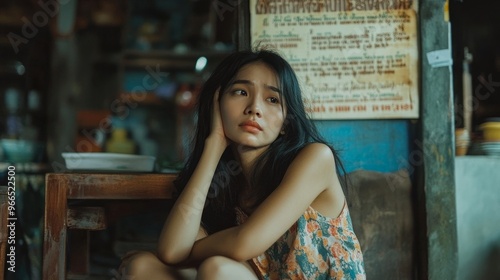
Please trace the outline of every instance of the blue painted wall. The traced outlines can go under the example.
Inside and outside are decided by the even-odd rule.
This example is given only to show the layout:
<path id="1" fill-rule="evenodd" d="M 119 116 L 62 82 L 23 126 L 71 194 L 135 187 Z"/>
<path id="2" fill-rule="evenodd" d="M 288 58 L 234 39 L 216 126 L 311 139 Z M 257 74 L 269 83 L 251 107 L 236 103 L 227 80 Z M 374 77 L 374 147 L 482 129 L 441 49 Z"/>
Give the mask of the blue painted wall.
<path id="1" fill-rule="evenodd" d="M 408 169 L 408 159 L 410 151 L 410 144 L 412 140 L 412 125 L 409 120 L 362 120 L 324 121 L 316 120 L 315 122 L 320 132 L 326 139 L 330 143 L 338 150 L 342 161 L 345 167 L 347 172 L 349 172 L 360 169 L 377 171 L 382 172 L 393 172 L 402 169 Z"/>

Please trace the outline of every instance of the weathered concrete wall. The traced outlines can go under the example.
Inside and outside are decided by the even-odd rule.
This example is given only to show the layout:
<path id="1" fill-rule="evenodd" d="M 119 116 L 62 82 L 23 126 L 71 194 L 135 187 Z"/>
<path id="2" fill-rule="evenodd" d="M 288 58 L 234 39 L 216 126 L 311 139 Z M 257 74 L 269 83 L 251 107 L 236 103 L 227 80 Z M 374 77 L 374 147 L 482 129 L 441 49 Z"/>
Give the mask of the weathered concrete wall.
<path id="1" fill-rule="evenodd" d="M 455 161 L 456 195 L 458 251 L 459 262 L 458 269 L 458 280 L 465 280 L 500 279 L 500 236 L 500 158 L 481 156 L 467 156 L 465 157 L 457 157 Z"/>

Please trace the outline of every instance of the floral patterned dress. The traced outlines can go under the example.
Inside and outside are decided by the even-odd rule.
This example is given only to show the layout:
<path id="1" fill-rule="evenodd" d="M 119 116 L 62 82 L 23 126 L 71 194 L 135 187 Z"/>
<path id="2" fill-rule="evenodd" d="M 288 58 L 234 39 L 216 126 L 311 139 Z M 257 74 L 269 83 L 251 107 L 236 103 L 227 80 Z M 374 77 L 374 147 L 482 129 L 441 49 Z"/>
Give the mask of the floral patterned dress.
<path id="1" fill-rule="evenodd" d="M 283 235 L 263 254 L 249 261 L 254 270 L 261 279 L 279 280 L 286 279 L 349 279 L 366 279 L 362 253 L 358 240 L 354 233 L 348 208 L 346 202 L 338 218 L 325 217 L 310 206 L 293 226 Z M 238 224 L 244 223 L 248 216 L 238 207 L 236 211 Z"/>

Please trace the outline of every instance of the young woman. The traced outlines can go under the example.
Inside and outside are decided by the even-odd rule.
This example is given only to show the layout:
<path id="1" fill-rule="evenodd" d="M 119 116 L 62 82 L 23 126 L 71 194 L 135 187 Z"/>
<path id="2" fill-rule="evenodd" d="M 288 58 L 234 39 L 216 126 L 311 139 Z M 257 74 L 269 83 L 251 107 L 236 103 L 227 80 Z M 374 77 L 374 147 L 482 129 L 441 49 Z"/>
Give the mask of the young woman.
<path id="1" fill-rule="evenodd" d="M 198 121 L 193 151 L 176 183 L 179 194 L 160 235 L 157 254 L 143 252 L 127 256 L 122 264 L 124 279 L 365 279 L 361 248 L 352 227 L 343 189 L 342 168 L 335 151 L 321 138 L 312 122 L 307 118 L 298 81 L 290 65 L 278 54 L 268 51 L 243 51 L 232 54 L 222 62 L 207 81 L 200 95 L 198 110 Z"/>

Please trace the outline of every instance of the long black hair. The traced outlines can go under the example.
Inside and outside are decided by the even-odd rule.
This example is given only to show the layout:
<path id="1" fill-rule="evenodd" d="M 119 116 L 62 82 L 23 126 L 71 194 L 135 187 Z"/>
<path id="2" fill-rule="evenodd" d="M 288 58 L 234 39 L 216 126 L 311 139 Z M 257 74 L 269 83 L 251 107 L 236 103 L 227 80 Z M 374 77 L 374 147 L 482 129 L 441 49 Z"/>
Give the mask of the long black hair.
<path id="1" fill-rule="evenodd" d="M 193 143 L 193 149 L 183 169 L 175 182 L 177 193 L 181 192 L 191 177 L 199 161 L 203 151 L 206 138 L 210 135 L 214 95 L 217 90 L 223 94 L 240 69 L 247 64 L 255 62 L 261 62 L 273 69 L 278 78 L 281 98 L 286 106 L 286 117 L 284 123 L 284 134 L 280 135 L 256 161 L 250 178 L 245 179 L 230 147 L 226 149 L 219 162 L 213 178 L 201 222 L 209 234 L 235 225 L 234 207 L 238 206 L 238 190 L 248 182 L 253 193 L 254 207 L 260 204 L 280 183 L 288 167 L 300 150 L 309 143 L 315 142 L 324 143 L 330 147 L 335 158 L 337 173 L 347 195 L 346 184 L 344 177 L 345 171 L 336 151 L 322 138 L 313 122 L 309 119 L 306 113 L 298 80 L 290 64 L 277 53 L 269 50 L 262 50 L 258 51 L 241 51 L 233 53 L 224 59 L 212 73 L 204 85 L 199 96 L 197 111 L 197 125 Z"/>

